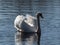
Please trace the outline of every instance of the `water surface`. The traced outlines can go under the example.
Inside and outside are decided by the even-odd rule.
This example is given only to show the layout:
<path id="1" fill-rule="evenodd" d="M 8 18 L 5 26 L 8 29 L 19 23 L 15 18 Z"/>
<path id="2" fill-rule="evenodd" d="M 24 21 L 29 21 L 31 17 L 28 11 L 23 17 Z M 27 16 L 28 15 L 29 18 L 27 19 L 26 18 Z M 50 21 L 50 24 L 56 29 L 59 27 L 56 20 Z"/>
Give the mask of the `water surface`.
<path id="1" fill-rule="evenodd" d="M 40 38 L 37 33 L 21 33 L 21 32 L 17 32 L 17 30 L 14 28 L 13 21 L 11 20 L 11 18 L 9 19 L 9 16 L 8 17 L 5 16 L 5 17 L 4 16 L 3 17 L 1 16 L 1 19 L 0 19 L 0 26 L 1 28 L 0 28 L 0 43 L 1 45 L 40 45 Z M 5 17 L 6 17 L 6 18 Z"/>

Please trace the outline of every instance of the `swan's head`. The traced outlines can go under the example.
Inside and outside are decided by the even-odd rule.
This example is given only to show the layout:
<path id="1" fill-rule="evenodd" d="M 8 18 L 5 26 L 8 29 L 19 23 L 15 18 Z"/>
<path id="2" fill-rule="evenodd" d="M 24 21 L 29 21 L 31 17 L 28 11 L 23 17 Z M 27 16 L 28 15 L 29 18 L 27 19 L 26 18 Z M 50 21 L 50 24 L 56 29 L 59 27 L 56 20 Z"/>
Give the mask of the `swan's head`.
<path id="1" fill-rule="evenodd" d="M 44 18 L 42 14 L 43 13 L 37 13 L 37 17 L 41 16 L 39 17 Z"/>

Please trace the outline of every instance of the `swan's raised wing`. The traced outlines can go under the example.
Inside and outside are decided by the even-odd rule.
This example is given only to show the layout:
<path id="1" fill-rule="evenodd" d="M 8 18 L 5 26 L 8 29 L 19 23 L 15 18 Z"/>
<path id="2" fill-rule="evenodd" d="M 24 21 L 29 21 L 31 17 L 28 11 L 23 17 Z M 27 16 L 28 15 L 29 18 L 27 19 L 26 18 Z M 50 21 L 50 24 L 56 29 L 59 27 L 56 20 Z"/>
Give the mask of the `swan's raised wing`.
<path id="1" fill-rule="evenodd" d="M 26 18 L 22 15 L 18 15 L 15 19 L 14 23 L 14 27 L 18 30 L 20 29 L 22 21 Z"/>

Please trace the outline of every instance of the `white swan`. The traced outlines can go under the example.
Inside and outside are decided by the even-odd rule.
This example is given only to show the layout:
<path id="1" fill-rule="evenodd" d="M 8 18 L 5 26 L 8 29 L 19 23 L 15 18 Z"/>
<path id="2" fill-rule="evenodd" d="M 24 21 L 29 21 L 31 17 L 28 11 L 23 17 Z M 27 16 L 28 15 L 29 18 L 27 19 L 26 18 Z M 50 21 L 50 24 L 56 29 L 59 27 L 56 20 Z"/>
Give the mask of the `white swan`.
<path id="1" fill-rule="evenodd" d="M 37 30 L 41 28 L 40 27 L 39 24 L 40 26 L 39 17 L 40 15 L 43 19 L 43 17 L 41 13 L 39 13 L 38 12 L 37 17 L 32 16 L 28 14 L 26 16 L 20 15 L 17 16 L 14 22 L 14 26 L 17 30 L 27 32 L 38 32 L 36 31 L 40 32 Z"/>

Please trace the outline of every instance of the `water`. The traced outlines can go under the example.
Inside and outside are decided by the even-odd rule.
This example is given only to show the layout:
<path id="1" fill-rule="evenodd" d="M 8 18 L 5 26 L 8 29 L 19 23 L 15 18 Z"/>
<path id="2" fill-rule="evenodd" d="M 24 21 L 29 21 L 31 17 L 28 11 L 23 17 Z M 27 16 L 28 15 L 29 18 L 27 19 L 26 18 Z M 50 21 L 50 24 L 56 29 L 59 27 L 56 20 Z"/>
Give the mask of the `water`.
<path id="1" fill-rule="evenodd" d="M 17 1 L 19 0 L 0 0 L 0 45 L 60 45 L 60 0 L 29 0 L 27 1 L 23 0 Z M 19 34 L 21 35 L 18 37 L 17 35 L 20 33 L 17 34 L 16 30 L 13 25 L 14 25 L 13 22 L 16 16 L 20 14 L 27 14 L 28 13 L 33 15 L 37 13 L 35 12 L 38 12 L 39 11 L 43 13 L 44 18 L 45 19 L 41 20 L 41 30 L 42 28 L 41 32 L 42 34 L 41 35 L 41 39 L 42 40 L 38 41 L 38 37 L 37 34 L 29 34 L 29 37 L 28 34 L 25 38 L 24 36 L 26 35 L 23 36 L 23 34 Z M 34 38 L 35 36 L 36 40 Z M 20 39 L 21 37 L 21 39 L 20 41 L 19 37 Z M 22 37 L 20 36 L 22 35 L 22 36 Z M 19 39 L 19 41 L 17 40 Z"/>
<path id="2" fill-rule="evenodd" d="M 4 16 L 0 15 L 1 19 L 0 17 L 0 45 L 15 45 L 15 37 L 14 36 L 16 31 L 15 30 L 13 25 L 13 21 L 9 18 L 11 16 Z"/>
<path id="3" fill-rule="evenodd" d="M 41 34 L 42 32 L 41 37 L 41 41 L 40 38 L 38 35 L 39 34 L 33 33 L 27 33 L 29 34 L 21 33 L 17 32 L 17 31 L 14 27 L 13 21 L 14 21 L 15 16 L 10 15 L 8 16 L 4 15 L 6 16 L 2 15 L 4 16 L 0 15 L 1 19 L 0 17 L 0 45 L 60 45 L 60 38 L 59 34 L 60 36 L 60 31 L 58 29 L 52 30 L 47 30 L 47 27 L 46 30 L 40 30 L 42 31 Z M 43 29 L 44 29 L 44 28 L 43 27 Z"/>
<path id="4" fill-rule="evenodd" d="M 11 18 L 13 17 L 9 16 L 4 15 L 6 16 L 2 16 L 0 15 L 1 16 L 0 21 L 0 45 L 40 45 L 40 36 L 36 33 L 25 33 L 17 32 L 17 31 L 14 27 L 14 25 L 13 23 L 15 16 L 12 20 Z M 9 17 L 10 17 L 10 18 L 9 19 Z"/>
<path id="5" fill-rule="evenodd" d="M 15 45 L 40 45 L 40 36 L 36 33 L 25 33 L 17 32 L 15 36 Z"/>

